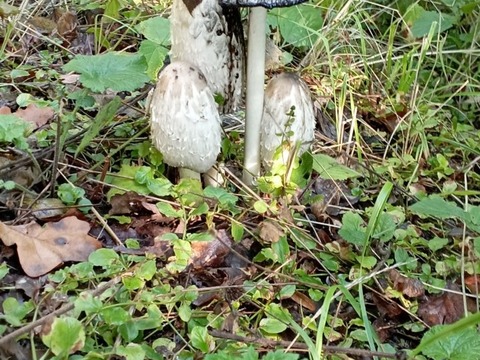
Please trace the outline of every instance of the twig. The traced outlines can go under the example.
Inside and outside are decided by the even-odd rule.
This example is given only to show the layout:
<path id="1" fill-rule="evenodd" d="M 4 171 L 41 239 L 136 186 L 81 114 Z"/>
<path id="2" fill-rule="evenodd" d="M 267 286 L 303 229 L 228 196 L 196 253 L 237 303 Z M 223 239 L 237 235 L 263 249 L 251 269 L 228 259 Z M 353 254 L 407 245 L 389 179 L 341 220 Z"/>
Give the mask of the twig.
<path id="1" fill-rule="evenodd" d="M 115 233 L 108 224 L 93 206 L 92 205 L 91 209 L 93 213 L 105 229 L 106 231 L 112 238 L 117 245 L 117 246 L 124 247 L 124 244 L 123 244 Z"/>
<path id="2" fill-rule="evenodd" d="M 233 334 L 228 332 L 215 330 L 209 330 L 209 334 L 214 337 L 237 341 L 244 343 L 250 343 L 259 344 L 265 347 L 271 348 L 280 347 L 286 348 L 292 346 L 292 343 L 288 341 L 279 341 L 261 338 L 259 337 L 246 337 Z M 370 358 L 376 356 L 384 358 L 394 358 L 392 359 L 400 358 L 401 354 L 399 353 L 394 354 L 362 349 L 348 348 L 336 346 L 326 345 L 322 347 L 327 353 L 333 354 L 340 353 L 361 356 Z M 305 343 L 295 342 L 294 347 L 299 350 L 305 351 L 309 349 Z"/>

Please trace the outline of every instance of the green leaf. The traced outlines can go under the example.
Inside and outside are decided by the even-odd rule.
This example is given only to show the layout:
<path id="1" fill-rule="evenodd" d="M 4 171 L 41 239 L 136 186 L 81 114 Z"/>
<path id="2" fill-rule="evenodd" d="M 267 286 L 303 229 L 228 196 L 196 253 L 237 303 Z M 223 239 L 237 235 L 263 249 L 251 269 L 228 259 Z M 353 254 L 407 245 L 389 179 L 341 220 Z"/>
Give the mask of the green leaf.
<path id="1" fill-rule="evenodd" d="M 157 269 L 156 262 L 153 260 L 149 260 L 140 265 L 140 266 L 135 272 L 136 275 L 142 279 L 147 281 L 151 280 L 156 273 Z"/>
<path id="2" fill-rule="evenodd" d="M 323 25 L 323 16 L 320 8 L 309 4 L 304 4 L 292 7 L 278 8 L 270 11 L 268 18 L 269 24 L 280 29 L 280 32 L 285 41 L 289 44 L 298 47 L 312 47 L 318 39 L 319 31 Z"/>
<path id="3" fill-rule="evenodd" d="M 170 45 L 170 20 L 161 16 L 156 16 L 158 17 L 153 17 L 138 24 L 135 29 L 152 42 L 167 47 Z"/>
<path id="4" fill-rule="evenodd" d="M 433 359 L 467 360 L 478 359 L 480 351 L 480 333 L 474 328 L 467 328 L 452 333 L 448 336 L 434 341 L 423 349 L 422 353 L 427 356 Z M 449 325 L 438 325 L 440 326 L 435 326 L 425 333 L 422 342 L 436 338 L 434 337 Z"/>
<path id="5" fill-rule="evenodd" d="M 61 318 L 56 318 L 51 325 L 50 330 L 47 334 L 42 336 L 42 341 L 52 352 L 60 358 L 66 358 L 71 353 L 81 350 L 85 343 L 85 332 L 82 323 L 77 319 L 70 317 L 63 317 Z"/>
<path id="6" fill-rule="evenodd" d="M 103 129 L 112 121 L 117 111 L 120 107 L 122 103 L 120 97 L 115 97 L 114 99 L 100 109 L 92 123 L 88 128 L 82 139 L 75 152 L 75 157 L 89 145 L 92 141 L 100 132 Z"/>
<path id="7" fill-rule="evenodd" d="M 105 54 L 88 56 L 84 55 L 78 55 L 62 68 L 68 72 L 75 72 L 80 74 L 80 80 L 83 85 L 95 92 L 102 92 L 108 89 L 116 91 L 133 91 L 143 86 L 150 79 L 146 74 L 147 67 L 145 60 L 141 55 L 115 52 L 110 52 Z"/>
<path id="8" fill-rule="evenodd" d="M 26 141 L 26 137 L 28 134 L 29 124 L 16 116 L 12 115 L 0 115 L 0 143 L 12 143 L 18 148 L 22 150 L 28 149 L 28 144 Z"/>
<path id="9" fill-rule="evenodd" d="M 319 176 L 325 179 L 338 180 L 344 180 L 361 176 L 361 174 L 343 165 L 339 164 L 336 160 L 329 156 L 324 154 L 316 154 L 312 156 L 313 158 L 313 163 L 312 168 L 317 172 Z"/>
<path id="10" fill-rule="evenodd" d="M 146 354 L 141 345 L 133 343 L 131 343 L 126 346 L 121 345 L 116 347 L 115 355 L 119 355 L 125 357 L 126 360 L 144 360 Z"/>
<path id="11" fill-rule="evenodd" d="M 395 222 L 390 214 L 383 212 L 379 216 L 378 221 L 374 230 L 372 237 L 381 240 L 383 243 L 392 239 L 396 228 Z"/>
<path id="12" fill-rule="evenodd" d="M 232 222 L 231 225 L 231 234 L 234 241 L 238 242 L 242 240 L 244 233 L 244 231 L 245 229 L 243 224 L 235 222 Z"/>
<path id="13" fill-rule="evenodd" d="M 164 215 L 168 217 L 177 218 L 178 218 L 182 217 L 183 211 L 184 210 L 175 210 L 171 204 L 163 202 L 157 202 L 156 205 L 157 209 Z"/>
<path id="14" fill-rule="evenodd" d="M 238 196 L 234 195 L 230 192 L 223 188 L 217 187 L 213 187 L 209 185 L 204 190 L 204 194 L 206 197 L 213 198 L 217 200 L 218 200 L 221 205 L 234 205 L 236 204 L 238 200 Z"/>
<path id="15" fill-rule="evenodd" d="M 57 194 L 61 201 L 67 205 L 71 205 L 76 204 L 79 199 L 83 198 L 85 194 L 85 190 L 84 190 L 69 183 L 66 183 L 62 184 L 58 187 Z"/>
<path id="16" fill-rule="evenodd" d="M 119 256 L 113 249 L 109 249 L 103 248 L 95 251 L 89 255 L 88 261 L 94 265 L 96 266 L 107 267 L 118 261 L 119 261 Z"/>
<path id="17" fill-rule="evenodd" d="M 363 219 L 357 214 L 352 212 L 348 212 L 343 215 L 342 222 L 342 226 L 338 233 L 342 238 L 348 242 L 357 246 L 363 246 L 365 242 L 366 238 L 366 231 L 363 225 Z"/>
<path id="18" fill-rule="evenodd" d="M 170 195 L 173 185 L 168 179 L 164 178 L 155 178 L 148 181 L 147 182 L 147 187 L 150 191 L 153 194 L 159 197 L 164 197 Z"/>
<path id="19" fill-rule="evenodd" d="M 107 192 L 107 200 L 109 201 L 114 195 L 121 194 L 125 193 L 125 191 L 132 191 L 137 193 L 141 195 L 146 195 L 150 193 L 150 191 L 146 185 L 138 183 L 135 179 L 138 171 L 145 167 L 133 166 L 124 164 L 116 175 L 119 176 L 107 176 L 106 182 L 114 186 Z M 115 187 L 121 188 L 126 190 L 115 189 Z M 146 167 L 145 168 L 150 169 Z"/>
<path id="20" fill-rule="evenodd" d="M 258 212 L 256 213 L 262 214 L 268 211 L 268 206 L 265 201 L 261 200 L 257 200 L 254 204 L 254 209 Z"/>
<path id="21" fill-rule="evenodd" d="M 447 201 L 440 197 L 436 196 L 432 196 L 425 199 L 421 200 L 409 207 L 410 211 L 421 216 L 427 217 L 428 216 L 436 217 L 440 219 L 456 218 L 463 219 L 465 218 L 465 212 L 458 206 L 455 203 Z"/>
<path id="22" fill-rule="evenodd" d="M 195 326 L 192 330 L 190 334 L 190 339 L 193 347 L 203 352 L 203 353 L 207 353 L 215 347 L 215 343 L 213 337 L 209 335 L 206 327 L 199 326 Z"/>
<path id="23" fill-rule="evenodd" d="M 273 318 L 265 318 L 260 321 L 260 325 L 259 328 L 263 331 L 270 334 L 276 334 L 281 333 L 287 329 L 287 325 L 283 322 L 277 319 Z"/>
<path id="24" fill-rule="evenodd" d="M 3 301 L 2 306 L 4 315 L 3 316 L 6 321 L 10 324 L 17 327 L 22 325 L 22 321 L 26 315 L 30 313 L 34 308 L 33 302 L 29 301 L 21 303 L 16 299 L 12 297 L 8 297 Z"/>
<path id="25" fill-rule="evenodd" d="M 156 80 L 159 70 L 163 67 L 165 59 L 168 53 L 168 49 L 152 41 L 148 40 L 143 40 L 140 45 L 138 53 L 144 56 L 147 64 L 147 74 L 151 80 Z"/>
<path id="26" fill-rule="evenodd" d="M 428 35 L 433 24 L 436 23 L 436 30 L 434 34 L 447 30 L 457 23 L 457 18 L 451 15 L 445 14 L 439 11 L 427 11 L 420 5 L 417 3 L 413 3 L 406 11 L 404 15 L 405 20 L 409 26 L 413 37 L 418 38 Z"/>
<path id="27" fill-rule="evenodd" d="M 115 307 L 107 307 L 103 308 L 100 312 L 100 314 L 108 325 L 120 325 L 127 321 L 131 319 L 131 317 L 129 313 L 124 309 L 118 306 L 113 306 Z"/>
<path id="28" fill-rule="evenodd" d="M 277 350 L 273 352 L 269 352 L 261 359 L 264 360 L 296 360 L 300 357 L 299 356 L 298 354 L 287 353 L 283 350 Z"/>

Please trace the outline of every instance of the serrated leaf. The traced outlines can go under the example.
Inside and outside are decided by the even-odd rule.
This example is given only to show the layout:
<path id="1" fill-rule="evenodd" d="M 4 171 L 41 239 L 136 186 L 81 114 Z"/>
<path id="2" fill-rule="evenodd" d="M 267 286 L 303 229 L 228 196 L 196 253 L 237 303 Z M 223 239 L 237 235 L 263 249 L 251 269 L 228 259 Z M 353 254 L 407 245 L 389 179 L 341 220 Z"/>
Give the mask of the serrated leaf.
<path id="1" fill-rule="evenodd" d="M 329 156 L 324 154 L 316 154 L 312 156 L 313 158 L 313 163 L 312 168 L 317 172 L 319 176 L 325 179 L 338 180 L 344 180 L 361 176 L 361 174 L 351 169 L 346 166 L 339 164 L 336 160 Z"/>
<path id="2" fill-rule="evenodd" d="M 423 349 L 422 353 L 427 356 L 433 359 L 468 360 L 479 358 L 478 354 L 480 353 L 480 334 L 475 328 L 468 328 L 453 332 L 452 332 L 450 336 L 444 337 L 436 341 L 434 341 L 428 346 Z M 425 333 L 422 342 L 426 341 L 430 338 L 435 338 L 438 333 L 444 329 L 447 325 L 441 325 L 434 327 Z"/>
<path id="3" fill-rule="evenodd" d="M 95 137 L 99 134 L 102 129 L 112 121 L 117 111 L 121 105 L 121 99 L 118 97 L 116 97 L 106 105 L 100 109 L 92 123 L 86 132 L 83 136 L 81 141 L 75 153 L 75 157 L 89 145 Z"/>
<path id="4" fill-rule="evenodd" d="M 115 52 L 110 52 L 105 54 L 88 56 L 84 55 L 78 55 L 62 68 L 68 72 L 75 72 L 80 74 L 80 82 L 85 86 L 95 92 L 102 92 L 108 89 L 116 91 L 133 91 L 143 86 L 149 79 L 146 73 L 147 67 L 145 59 L 140 54 L 131 54 Z"/>
<path id="5" fill-rule="evenodd" d="M 146 60 L 147 66 L 147 74 L 152 80 L 156 80 L 159 70 L 163 67 L 165 59 L 168 53 L 168 49 L 152 41 L 148 40 L 145 40 L 141 42 L 138 53 L 144 56 Z"/>

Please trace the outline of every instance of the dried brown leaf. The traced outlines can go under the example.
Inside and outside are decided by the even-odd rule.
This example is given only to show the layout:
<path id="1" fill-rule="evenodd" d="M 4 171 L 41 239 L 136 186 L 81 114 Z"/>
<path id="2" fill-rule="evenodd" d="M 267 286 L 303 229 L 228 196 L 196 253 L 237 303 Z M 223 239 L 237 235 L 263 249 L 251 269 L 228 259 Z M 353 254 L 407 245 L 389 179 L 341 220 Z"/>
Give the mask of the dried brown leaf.
<path id="1" fill-rule="evenodd" d="M 94 238 L 88 235 L 90 227 L 87 222 L 79 220 L 75 217 L 66 217 L 60 221 L 49 223 L 42 227 L 38 224 L 34 222 L 25 225 L 15 226 L 8 226 L 0 222 L 0 237 L 7 246 L 17 245 L 17 250 L 20 263 L 23 269 L 28 276 L 35 277 L 45 274 L 66 261 L 85 261 L 91 252 L 101 247 L 101 243 Z"/>
<path id="2" fill-rule="evenodd" d="M 35 129 L 47 124 L 49 120 L 53 118 L 54 112 L 52 108 L 46 107 L 41 107 L 43 108 L 38 107 L 34 104 L 30 104 L 24 109 L 18 109 L 15 113 L 15 115 L 21 118 L 26 121 L 35 125 Z"/>
<path id="3" fill-rule="evenodd" d="M 280 237 L 284 236 L 284 233 L 282 229 L 278 226 L 272 222 L 268 221 L 264 221 L 258 226 L 259 230 L 259 235 L 261 239 L 267 243 L 274 243 L 279 241 Z"/>
<path id="4" fill-rule="evenodd" d="M 394 269 L 389 272 L 390 279 L 393 283 L 394 289 L 411 298 L 416 298 L 420 297 L 424 295 L 425 291 L 423 284 L 419 280 L 415 279 L 408 278 L 400 274 L 401 273 Z"/>

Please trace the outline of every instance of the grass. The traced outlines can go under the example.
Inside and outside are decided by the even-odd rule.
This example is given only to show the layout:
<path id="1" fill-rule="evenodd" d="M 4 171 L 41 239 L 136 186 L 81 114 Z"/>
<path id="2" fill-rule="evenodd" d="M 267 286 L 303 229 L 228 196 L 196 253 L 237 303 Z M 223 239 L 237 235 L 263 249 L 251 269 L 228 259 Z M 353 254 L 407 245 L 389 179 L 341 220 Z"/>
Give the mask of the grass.
<path id="1" fill-rule="evenodd" d="M 0 86 L 0 103 L 13 111 L 33 105 L 54 109 L 55 116 L 45 124 L 24 130 L 11 119 L 0 118 L 0 221 L 9 227 L 29 223 L 51 224 L 68 215 L 84 220 L 104 246 L 79 262 L 61 262 L 43 277 L 26 277 L 16 246 L 5 246 L 7 234 L 0 232 L 1 272 L 0 357 L 47 359 L 158 359 L 181 358 L 298 359 L 392 358 L 397 357 L 444 359 L 460 355 L 478 358 L 478 312 L 478 293 L 480 215 L 478 187 L 480 70 L 478 64 L 478 5 L 464 1 L 453 4 L 426 2 L 347 1 L 310 3 L 297 10 L 285 9 L 270 12 L 271 36 L 294 59 L 285 69 L 299 71 L 310 87 L 319 116 L 316 137 L 310 153 L 287 169 L 281 166 L 258 181 L 258 189 L 250 189 L 240 182 L 243 132 L 227 130 L 222 157 L 226 165 L 223 187 L 203 189 L 190 180 L 175 184 L 175 174 L 168 170 L 149 141 L 145 98 L 155 79 L 140 80 L 162 66 L 169 39 L 162 20 L 154 25 L 142 22 L 157 15 L 167 16 L 169 3 L 90 3 L 68 2 L 68 8 L 77 12 L 76 42 L 43 32 L 29 20 L 33 15 L 52 19 L 52 4 L 15 3 L 19 16 L 0 4 L 2 32 Z M 91 67 L 95 60 L 73 54 L 79 49 L 116 57 L 108 66 Z M 63 66 L 74 59 L 79 62 L 69 65 L 80 78 L 72 82 Z M 61 210 L 55 218 L 38 216 L 37 210 Z M 91 86 L 114 87 L 114 91 L 93 91 Z M 438 32 L 435 19 L 450 27 Z M 61 199 L 64 204 L 51 203 L 49 198 Z M 336 159 L 327 162 L 325 153 Z M 74 230 L 62 229 L 62 236 Z"/>

